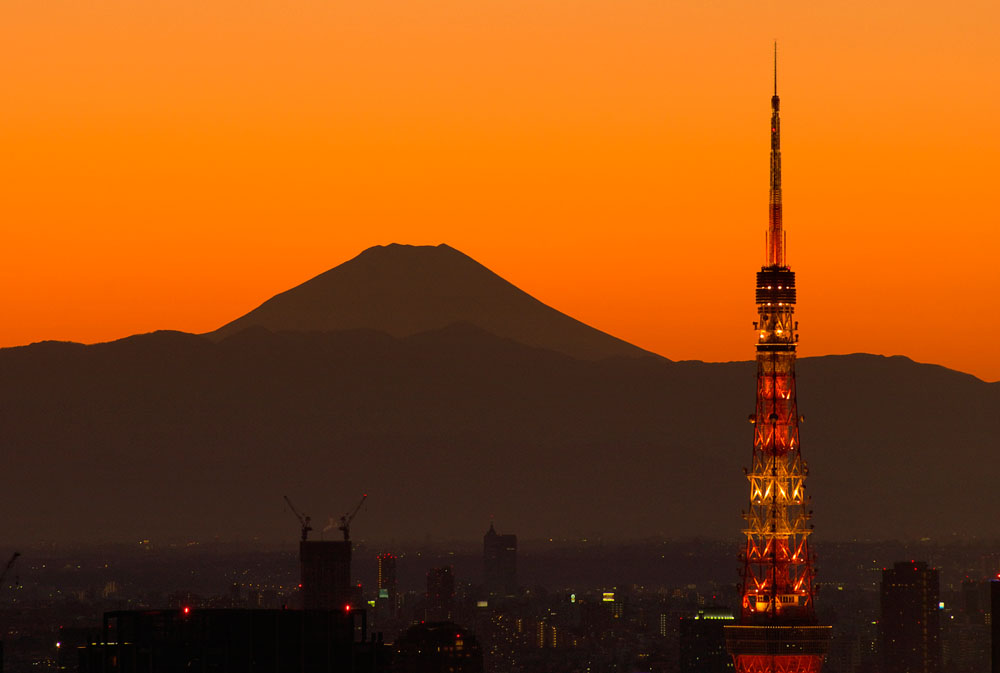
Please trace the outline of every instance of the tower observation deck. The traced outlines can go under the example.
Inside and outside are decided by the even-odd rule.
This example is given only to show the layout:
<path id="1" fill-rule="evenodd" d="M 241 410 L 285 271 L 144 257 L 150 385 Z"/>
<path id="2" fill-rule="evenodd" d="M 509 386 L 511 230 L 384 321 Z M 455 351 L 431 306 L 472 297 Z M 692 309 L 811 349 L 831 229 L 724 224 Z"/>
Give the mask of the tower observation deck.
<path id="1" fill-rule="evenodd" d="M 818 673 L 826 655 L 831 628 L 819 625 L 814 610 L 814 559 L 809 550 L 809 537 L 812 532 L 810 502 L 805 489 L 807 469 L 800 453 L 798 413 L 796 399 L 795 353 L 798 336 L 794 313 L 796 300 L 795 275 L 786 264 L 786 243 L 782 215 L 779 98 L 777 92 L 777 69 L 775 56 L 775 90 L 771 100 L 771 131 L 769 222 L 765 241 L 766 263 L 757 274 L 756 301 L 759 319 L 755 324 L 757 373 L 756 410 L 749 418 L 755 429 L 751 467 L 746 471 L 750 489 L 748 510 L 744 513 L 746 542 L 741 558 L 741 605 L 738 623 L 725 629 L 728 652 L 732 655 L 737 673 Z"/>

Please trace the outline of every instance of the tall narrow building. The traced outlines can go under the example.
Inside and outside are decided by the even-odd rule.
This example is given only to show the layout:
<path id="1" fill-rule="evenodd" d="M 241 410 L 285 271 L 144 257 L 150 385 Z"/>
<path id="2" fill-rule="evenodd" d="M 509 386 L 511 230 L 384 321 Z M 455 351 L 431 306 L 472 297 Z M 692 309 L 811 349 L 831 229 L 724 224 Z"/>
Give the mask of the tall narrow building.
<path id="1" fill-rule="evenodd" d="M 427 622 L 442 622 L 451 620 L 454 616 L 455 604 L 455 580 L 453 567 L 447 566 L 443 567 L 432 568 L 428 571 L 427 576 L 426 611 L 425 616 Z"/>
<path id="2" fill-rule="evenodd" d="M 377 591 L 375 605 L 375 615 L 378 626 L 384 630 L 385 625 L 392 623 L 399 615 L 401 604 L 398 590 L 396 566 L 397 560 L 395 555 L 391 553 L 377 554 Z"/>
<path id="3" fill-rule="evenodd" d="M 991 673 L 1000 673 L 1000 574 L 997 579 L 990 580 L 990 610 L 991 650 Z"/>
<path id="4" fill-rule="evenodd" d="M 940 639 L 939 600 L 939 583 L 938 570 L 927 566 L 926 561 L 896 562 L 892 569 L 883 569 L 880 599 L 881 616 L 879 622 L 880 651 L 883 664 L 882 673 L 939 673 L 942 669 L 942 651 Z"/>
<path id="5" fill-rule="evenodd" d="M 516 558 L 517 552 L 517 536 L 513 534 L 498 534 L 491 521 L 490 527 L 484 536 L 483 541 L 484 584 L 487 591 L 490 595 L 510 596 L 516 594 L 517 588 Z"/>
<path id="6" fill-rule="evenodd" d="M 396 555 L 389 553 L 377 554 L 377 589 L 381 599 L 383 591 L 385 593 L 384 597 L 395 604 L 397 591 L 396 566 Z"/>
<path id="7" fill-rule="evenodd" d="M 743 514 L 746 521 L 741 590 L 742 600 L 738 624 L 726 627 L 727 648 L 739 673 L 816 673 L 821 670 L 830 637 L 830 627 L 818 625 L 814 607 L 813 560 L 808 544 L 811 512 L 805 489 L 806 467 L 800 453 L 795 371 L 797 328 L 793 313 L 796 301 L 795 275 L 787 264 L 782 212 L 779 100 L 777 92 L 777 61 L 775 53 L 775 89 L 771 100 L 769 221 L 765 239 L 765 264 L 757 274 L 756 302 L 759 319 L 755 322 L 757 375 L 756 409 L 750 420 L 755 427 L 751 466 L 747 472 L 750 493 L 748 510 Z"/>

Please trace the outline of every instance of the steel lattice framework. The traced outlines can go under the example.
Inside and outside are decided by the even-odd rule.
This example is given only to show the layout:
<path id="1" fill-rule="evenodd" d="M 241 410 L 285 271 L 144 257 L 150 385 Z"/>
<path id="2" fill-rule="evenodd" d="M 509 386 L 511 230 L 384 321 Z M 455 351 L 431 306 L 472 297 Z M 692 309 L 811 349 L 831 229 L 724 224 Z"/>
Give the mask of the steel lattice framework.
<path id="1" fill-rule="evenodd" d="M 766 265 L 757 273 L 756 300 L 759 319 L 754 325 L 757 335 L 757 375 L 756 408 L 750 419 L 754 426 L 754 444 L 751 466 L 747 472 L 750 489 L 749 508 L 744 514 L 746 521 L 741 590 L 742 600 L 739 625 L 727 628 L 727 643 L 738 673 L 819 673 L 829 638 L 829 627 L 818 626 L 814 609 L 813 558 L 809 550 L 811 512 L 805 486 L 807 467 L 800 454 L 798 409 L 796 401 L 795 352 L 798 336 L 794 313 L 796 300 L 795 275 L 786 264 L 782 211 L 779 102 L 775 61 L 775 91 L 772 97 L 769 223 L 766 235 Z"/>
<path id="2" fill-rule="evenodd" d="M 823 656 L 809 655 L 741 655 L 737 665 L 738 670 L 745 673 L 819 673 L 823 662 Z"/>

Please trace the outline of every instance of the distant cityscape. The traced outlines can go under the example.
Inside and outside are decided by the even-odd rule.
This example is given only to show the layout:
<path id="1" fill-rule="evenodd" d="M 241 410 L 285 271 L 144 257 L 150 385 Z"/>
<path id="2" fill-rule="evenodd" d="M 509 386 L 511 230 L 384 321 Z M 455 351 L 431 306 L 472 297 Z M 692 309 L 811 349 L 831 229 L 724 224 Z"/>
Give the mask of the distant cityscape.
<path id="1" fill-rule="evenodd" d="M 309 588 L 298 586 L 315 558 L 291 550 L 215 544 L 162 545 L 146 542 L 100 550 L 25 549 L 4 578 L 0 617 L 4 632 L 4 671 L 84 671 L 193 670 L 252 670 L 439 670 L 504 672 L 525 671 L 659 672 L 732 671 L 732 658 L 725 652 L 723 627 L 734 622 L 739 601 L 735 540 L 644 541 L 627 544 L 588 540 L 519 541 L 509 530 L 490 525 L 479 543 L 392 546 L 354 541 L 350 577 L 328 600 L 347 602 L 327 610 L 300 610 Z M 1000 556 L 996 542 L 824 542 L 817 614 L 834 629 L 823 671 L 838 673 L 892 673 L 918 670 L 978 673 L 989 670 L 994 616 Z M 460 639 L 462 658 L 447 664 L 419 659 L 420 643 L 440 641 L 455 650 Z M 318 659 L 302 634 L 308 629 L 328 634 L 335 647 Z M 256 667 L 230 656 L 228 665 L 205 658 L 235 649 L 248 653 L 262 647 Z M 248 633 L 285 633 L 251 645 Z M 232 624 L 253 618 L 256 628 L 241 631 Z M 323 623 L 279 624 L 284 619 L 313 619 Z M 336 550 L 339 541 L 316 540 L 318 546 Z M 196 624 L 194 633 L 168 628 Z M 314 655 L 309 666 L 298 666 L 309 651 Z M 141 660 L 138 649 L 160 661 Z M 221 631 L 234 635 L 230 641 L 218 640 Z M 125 642 L 132 642 L 138 651 L 128 654 Z M 926 657 L 916 668 L 914 657 Z"/>

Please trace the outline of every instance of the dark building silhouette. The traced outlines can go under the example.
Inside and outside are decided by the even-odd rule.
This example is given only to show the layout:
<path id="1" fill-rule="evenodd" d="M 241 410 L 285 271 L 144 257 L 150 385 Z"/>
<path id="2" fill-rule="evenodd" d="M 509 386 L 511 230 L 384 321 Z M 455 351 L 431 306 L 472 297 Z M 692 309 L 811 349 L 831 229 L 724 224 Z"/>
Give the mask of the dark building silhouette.
<path id="1" fill-rule="evenodd" d="M 990 583 L 968 578 L 962 581 L 959 595 L 953 595 L 954 599 L 952 603 L 946 595 L 941 596 L 946 605 L 940 613 L 942 664 L 942 669 L 954 673 L 982 673 L 990 668 L 990 636 L 988 600 Z"/>
<path id="2" fill-rule="evenodd" d="M 345 606 L 353 604 L 354 592 L 351 583 L 351 543 L 347 541 L 300 541 L 302 607 L 307 610 L 342 610 Z"/>
<path id="3" fill-rule="evenodd" d="M 497 533 L 492 522 L 489 529 L 484 536 L 484 584 L 487 592 L 492 595 L 514 595 L 517 591 L 516 556 L 517 550 L 517 536 L 512 534 L 501 535 Z"/>
<path id="4" fill-rule="evenodd" d="M 467 630 L 451 622 L 438 622 L 414 625 L 395 641 L 394 673 L 481 673 L 483 669 L 483 654 L 475 636 Z"/>
<path id="5" fill-rule="evenodd" d="M 991 640 L 991 665 L 992 673 L 1000 673 L 1000 579 L 994 579 L 990 581 L 990 610 L 991 618 L 990 622 Z"/>
<path id="6" fill-rule="evenodd" d="M 681 673 L 727 673 L 734 670 L 733 660 L 726 650 L 726 644 L 724 626 L 734 623 L 735 618 L 732 612 L 725 608 L 707 608 L 700 610 L 694 615 L 681 618 L 679 628 L 679 669 Z"/>
<path id="7" fill-rule="evenodd" d="M 895 562 L 893 569 L 883 569 L 881 591 L 881 617 L 879 623 L 880 652 L 882 663 L 882 673 L 940 673 L 942 666 L 939 615 L 939 578 L 937 568 L 928 568 L 925 562 Z"/>
<path id="8" fill-rule="evenodd" d="M 455 586 L 454 575 L 452 567 L 431 568 L 427 574 L 426 615 L 427 622 L 445 622 L 451 619 L 454 612 Z"/>
<path id="9" fill-rule="evenodd" d="M 101 637 L 101 629 L 96 626 L 83 627 L 71 626 L 60 626 L 58 630 L 56 652 L 54 657 L 56 670 L 65 670 L 74 671 L 78 669 L 80 658 L 80 651 L 91 643 L 99 641 Z M 0 665 L 0 673 L 4 670 Z"/>
<path id="10" fill-rule="evenodd" d="M 80 650 L 80 673 L 175 673 L 181 671 L 212 671 L 216 673 L 248 673 L 290 671 L 317 673 L 384 672 L 389 670 L 389 651 L 380 642 L 367 640 L 364 610 L 309 611 L 291 610 L 204 610 L 183 608 L 179 610 L 120 611 L 105 613 L 100 639 Z"/>
<path id="11" fill-rule="evenodd" d="M 985 593 L 983 590 L 983 583 L 979 581 L 970 579 L 964 579 L 961 585 L 961 613 L 963 617 L 967 622 L 980 624 L 985 623 L 985 618 L 986 612 L 984 602 Z"/>

